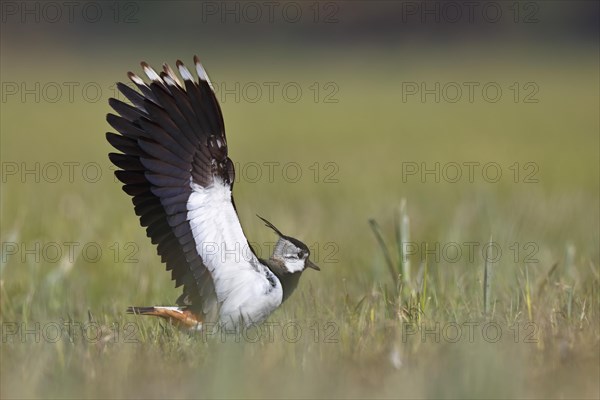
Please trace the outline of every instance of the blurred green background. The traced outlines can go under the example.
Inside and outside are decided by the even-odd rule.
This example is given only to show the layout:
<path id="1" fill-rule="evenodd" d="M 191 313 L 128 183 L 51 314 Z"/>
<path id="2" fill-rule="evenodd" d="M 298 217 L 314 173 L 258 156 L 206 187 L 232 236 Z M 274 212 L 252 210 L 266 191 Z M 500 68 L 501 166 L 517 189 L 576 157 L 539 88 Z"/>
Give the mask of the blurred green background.
<path id="1" fill-rule="evenodd" d="M 599 240 L 600 214 L 598 2 L 398 2 L 376 1 L 316 2 L 245 2 L 185 1 L 49 3 L 2 2 L 1 47 L 1 212 L 1 398 L 248 397 L 436 397 L 599 397 Z M 123 314 L 128 305 L 172 304 L 178 295 L 133 212 L 131 203 L 112 174 L 104 132 L 111 130 L 105 120 L 117 81 L 127 81 L 126 71 L 141 73 L 140 60 L 157 68 L 180 59 L 190 66 L 197 53 L 214 82 L 224 115 L 231 157 L 237 165 L 236 204 L 245 233 L 265 253 L 273 236 L 254 216 L 258 213 L 311 246 L 321 273 L 306 273 L 297 292 L 268 321 L 301 323 L 305 335 L 295 344 L 276 335 L 275 341 L 203 341 L 155 320 L 139 319 Z M 411 276 L 397 289 L 368 221 L 376 220 L 397 267 L 395 229 L 402 198 L 410 221 L 410 239 L 420 250 L 410 256 Z M 435 248 L 454 243 L 476 242 L 479 250 L 492 236 L 504 252 L 494 267 L 491 310 L 484 310 L 482 252 L 453 261 Z M 73 323 L 102 325 L 102 341 L 64 333 L 58 341 L 49 340 L 44 327 Z M 450 341 L 444 326 L 475 323 L 475 340 Z M 494 344 L 482 337 L 480 328 L 490 321 L 502 327 L 502 338 Z M 332 324 L 334 344 L 322 340 L 327 323 Z M 465 163 L 478 163 L 471 182 Z M 439 179 L 420 171 L 438 166 Z M 462 166 L 462 177 L 453 182 L 455 164 Z M 441 327 L 441 338 L 422 333 Z M 133 322 L 132 343 L 123 327 Z M 496 167 L 484 175 L 481 166 L 491 163 Z M 434 248 L 426 260 L 421 250 Z M 532 326 L 535 340 L 525 340 Z M 416 175 L 405 173 L 417 165 Z"/>

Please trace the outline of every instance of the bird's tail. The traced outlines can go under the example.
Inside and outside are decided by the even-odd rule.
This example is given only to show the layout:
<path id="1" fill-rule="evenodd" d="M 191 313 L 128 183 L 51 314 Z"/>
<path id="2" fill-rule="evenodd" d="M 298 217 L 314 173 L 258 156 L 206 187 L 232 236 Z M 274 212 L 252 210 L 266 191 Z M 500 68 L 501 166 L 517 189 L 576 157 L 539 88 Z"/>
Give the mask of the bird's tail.
<path id="1" fill-rule="evenodd" d="M 126 313 L 133 314 L 155 316 L 160 317 L 169 321 L 174 325 L 180 328 L 185 328 L 195 330 L 201 330 L 202 326 L 202 318 L 185 307 L 149 306 L 151 307 L 128 307 Z"/>

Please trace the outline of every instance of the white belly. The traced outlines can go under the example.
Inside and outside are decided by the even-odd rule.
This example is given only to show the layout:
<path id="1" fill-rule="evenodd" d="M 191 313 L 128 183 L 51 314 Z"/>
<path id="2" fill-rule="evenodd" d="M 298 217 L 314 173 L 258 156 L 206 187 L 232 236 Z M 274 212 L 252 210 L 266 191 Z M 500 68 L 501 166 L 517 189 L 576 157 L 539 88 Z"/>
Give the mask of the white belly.
<path id="1" fill-rule="evenodd" d="M 256 280 L 250 279 L 246 281 L 251 284 L 244 285 L 245 279 L 239 279 L 240 284 L 226 294 L 222 293 L 225 300 L 222 302 L 220 310 L 220 321 L 223 328 L 229 330 L 241 326 L 248 326 L 261 323 L 282 303 L 282 298 L 283 294 L 282 287 L 278 279 L 273 274 L 274 287 L 269 283 L 262 285 L 255 285 Z"/>

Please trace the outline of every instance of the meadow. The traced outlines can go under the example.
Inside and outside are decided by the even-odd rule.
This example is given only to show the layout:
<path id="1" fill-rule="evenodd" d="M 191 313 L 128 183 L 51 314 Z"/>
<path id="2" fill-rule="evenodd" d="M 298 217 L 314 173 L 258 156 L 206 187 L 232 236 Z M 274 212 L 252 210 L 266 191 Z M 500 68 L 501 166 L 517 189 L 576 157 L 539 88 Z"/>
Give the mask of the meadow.
<path id="1" fill-rule="evenodd" d="M 220 93 L 231 157 L 237 163 L 236 204 L 245 233 L 265 253 L 275 238 L 254 215 L 265 216 L 285 233 L 306 241 L 321 272 L 306 271 L 296 293 L 259 328 L 239 335 L 203 334 L 191 335 L 155 319 L 125 315 L 129 305 L 172 304 L 179 294 L 132 210 L 131 202 L 114 179 L 106 153 L 112 150 L 104 138 L 108 97 L 114 96 L 114 81 L 125 80 L 128 69 L 140 73 L 138 52 L 125 53 L 106 61 L 66 54 L 47 59 L 43 70 L 36 66 L 37 55 L 19 53 L 19 62 L 2 61 L 3 82 L 17 83 L 3 90 L 1 129 L 2 186 L 1 191 L 1 398 L 520 398 L 599 398 L 600 323 L 598 59 L 590 49 L 569 49 L 569 56 L 542 49 L 509 57 L 482 47 L 475 58 L 442 50 L 413 57 L 376 48 L 351 58 L 352 50 L 291 52 L 274 67 L 267 58 L 235 56 L 217 52 L 201 56 Z M 152 65 L 193 58 L 189 49 L 171 49 L 142 56 Z M 40 84 L 39 95 L 24 95 L 20 83 Z M 464 82 L 478 82 L 470 102 Z M 65 82 L 76 82 L 72 100 L 66 93 Z M 422 81 L 435 93 L 421 98 Z M 264 82 L 277 82 L 270 99 Z M 55 102 L 56 87 L 47 83 L 54 82 L 64 90 Z M 500 99 L 492 96 L 496 86 L 502 89 Z"/>

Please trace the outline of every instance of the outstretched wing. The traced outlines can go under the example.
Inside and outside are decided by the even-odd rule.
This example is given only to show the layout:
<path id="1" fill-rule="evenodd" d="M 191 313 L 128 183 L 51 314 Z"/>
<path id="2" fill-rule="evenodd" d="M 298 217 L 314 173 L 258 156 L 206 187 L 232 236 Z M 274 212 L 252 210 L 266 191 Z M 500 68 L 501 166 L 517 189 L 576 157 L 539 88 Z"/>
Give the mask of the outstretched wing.
<path id="1" fill-rule="evenodd" d="M 150 81 L 148 84 L 131 72 L 127 73 L 139 92 L 120 82 L 117 87 L 133 106 L 112 98 L 108 102 L 119 115 L 107 114 L 107 122 L 121 134 L 107 133 L 107 139 L 120 153 L 110 153 L 109 158 L 120 169 L 115 172 L 118 179 L 124 183 L 123 190 L 132 197 L 135 211 L 151 240 L 158 248 L 158 253 L 178 286 L 183 285 L 185 290 L 177 302 L 202 313 L 212 319 L 218 312 L 218 308 L 236 287 L 250 280 L 260 279 L 259 264 L 244 235 L 233 203 L 231 192 L 234 180 L 234 166 L 229 158 L 222 114 L 208 77 L 198 58 L 193 57 L 199 79 L 195 81 L 190 72 L 179 60 L 176 64 L 183 82 L 168 65 L 164 64 L 164 71 L 158 74 L 145 63 L 141 64 Z"/>

